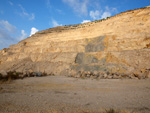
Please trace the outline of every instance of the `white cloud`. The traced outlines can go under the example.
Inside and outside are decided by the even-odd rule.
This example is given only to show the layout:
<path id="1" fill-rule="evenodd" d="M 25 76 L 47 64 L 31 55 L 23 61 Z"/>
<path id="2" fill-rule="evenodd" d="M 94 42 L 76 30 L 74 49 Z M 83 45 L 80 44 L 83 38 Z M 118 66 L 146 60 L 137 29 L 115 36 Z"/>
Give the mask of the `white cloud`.
<path id="1" fill-rule="evenodd" d="M 16 36 L 17 32 L 17 28 L 13 25 L 8 22 L 9 21 L 4 20 L 0 20 L 0 49 L 2 49 L 8 47 L 9 47 L 9 45 L 13 44 L 17 41 L 14 37 Z"/>
<path id="2" fill-rule="evenodd" d="M 116 14 L 117 10 L 116 8 L 109 8 L 107 5 L 105 8 L 105 11 L 100 10 L 99 12 L 99 10 L 91 11 L 90 10 L 90 14 L 89 14 L 92 19 L 95 20 L 102 19 L 106 19 L 106 18 L 111 16 L 114 11 Z"/>
<path id="3" fill-rule="evenodd" d="M 62 10 L 58 9 L 55 10 L 60 14 L 64 14 L 63 15 L 65 14 Z"/>
<path id="4" fill-rule="evenodd" d="M 14 5 L 11 1 L 7 2 L 12 6 Z"/>
<path id="5" fill-rule="evenodd" d="M 70 7 L 74 9 L 74 11 L 78 13 L 78 14 L 87 15 L 88 14 L 88 10 L 87 7 L 89 6 L 87 6 L 89 2 L 89 0 L 81 0 L 83 1 L 77 0 L 63 0 L 63 2 L 68 4 Z"/>
<path id="6" fill-rule="evenodd" d="M 52 20 L 53 27 L 60 26 L 62 26 L 62 24 L 57 24 L 59 23 L 55 20 Z"/>
<path id="7" fill-rule="evenodd" d="M 39 31 L 39 30 L 34 27 L 32 27 L 31 30 L 30 36 L 34 34 Z"/>
<path id="8" fill-rule="evenodd" d="M 4 11 L 2 10 L 0 10 L 0 14 L 4 14 Z"/>
<path id="9" fill-rule="evenodd" d="M 117 11 L 118 13 L 117 8 L 110 8 L 107 6 L 106 5 L 105 10 L 101 16 L 101 19 L 106 19 L 108 17 L 112 16 L 113 11 L 114 12 L 117 13 Z"/>
<path id="10" fill-rule="evenodd" d="M 30 13 L 27 13 L 24 7 L 20 4 L 18 5 L 22 11 L 20 14 L 19 12 L 20 16 L 24 17 L 28 17 L 29 20 L 34 20 L 35 18 L 35 17 L 34 13 L 28 14 Z"/>
<path id="11" fill-rule="evenodd" d="M 11 25 L 8 21 L 2 20 L 0 20 L 0 28 L 1 28 L 11 33 L 15 33 L 17 29 L 16 28 L 15 26 Z"/>
<path id="12" fill-rule="evenodd" d="M 28 16 L 30 15 L 25 11 L 25 10 L 21 4 L 17 5 L 20 7 L 22 11 L 21 15 Z"/>
<path id="13" fill-rule="evenodd" d="M 107 12 L 107 11 L 103 13 L 101 17 L 101 19 L 106 19 L 106 18 L 111 16 L 111 12 Z"/>
<path id="14" fill-rule="evenodd" d="M 46 2 L 47 8 L 51 8 L 50 0 L 46 0 Z"/>
<path id="15" fill-rule="evenodd" d="M 117 8 L 112 8 L 112 11 L 116 13 L 118 13 L 118 12 Z"/>
<path id="16" fill-rule="evenodd" d="M 90 20 L 83 20 L 81 23 L 81 24 L 91 22 Z"/>
<path id="17" fill-rule="evenodd" d="M 12 40 L 12 37 L 8 31 L 4 29 L 0 28 L 0 40 Z"/>
<path id="18" fill-rule="evenodd" d="M 90 17 L 95 20 L 98 19 L 100 19 L 101 12 L 97 10 L 95 11 L 90 11 Z"/>
<path id="19" fill-rule="evenodd" d="M 33 12 L 29 18 L 29 20 L 34 20 L 35 18 L 35 14 L 34 16 Z"/>
<path id="20" fill-rule="evenodd" d="M 105 8 L 105 10 L 101 16 L 101 19 L 106 19 L 106 18 L 111 16 L 112 11 L 113 12 L 112 8 L 110 11 L 110 9 L 107 5 Z"/>
<path id="21" fill-rule="evenodd" d="M 27 36 L 27 32 L 26 34 L 24 30 L 21 30 L 21 35 L 23 35 L 19 38 L 19 42 L 20 41 L 26 38 Z"/>
<path id="22" fill-rule="evenodd" d="M 1 49 L 5 48 L 10 47 L 8 46 L 16 43 L 20 41 L 21 40 L 25 39 L 27 36 L 27 32 L 26 34 L 24 30 L 21 30 L 21 32 L 18 31 L 16 27 L 17 26 L 15 26 L 11 24 L 6 20 L 0 20 L 0 49 Z"/>

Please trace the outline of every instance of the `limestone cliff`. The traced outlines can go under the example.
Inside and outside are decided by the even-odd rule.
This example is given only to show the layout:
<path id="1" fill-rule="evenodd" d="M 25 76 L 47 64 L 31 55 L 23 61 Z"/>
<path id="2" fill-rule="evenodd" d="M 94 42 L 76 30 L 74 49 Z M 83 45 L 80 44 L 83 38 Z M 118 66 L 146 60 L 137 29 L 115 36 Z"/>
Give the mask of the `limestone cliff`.
<path id="1" fill-rule="evenodd" d="M 129 11 L 121 13 L 117 15 L 104 20 L 100 20 L 78 25 L 62 26 L 57 27 L 38 32 L 30 37 L 22 41 L 15 45 L 11 45 L 11 46 L 0 51 L 0 70 L 4 70 L 9 71 L 14 70 L 22 72 L 26 72 L 29 71 L 53 73 L 56 75 L 63 75 L 65 71 L 66 73 L 72 70 L 76 72 L 81 70 L 86 71 L 96 71 L 115 72 L 122 73 L 139 71 L 143 72 L 147 69 L 150 69 L 150 9 L 149 7 L 143 8 Z"/>

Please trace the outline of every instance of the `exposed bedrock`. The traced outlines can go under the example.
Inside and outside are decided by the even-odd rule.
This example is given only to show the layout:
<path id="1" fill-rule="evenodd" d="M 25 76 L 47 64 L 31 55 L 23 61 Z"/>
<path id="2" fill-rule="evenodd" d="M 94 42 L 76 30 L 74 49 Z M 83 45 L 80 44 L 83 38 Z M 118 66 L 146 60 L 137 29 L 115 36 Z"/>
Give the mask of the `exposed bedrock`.
<path id="1" fill-rule="evenodd" d="M 75 74 L 82 71 L 94 73 L 95 72 L 118 73 L 139 73 L 141 74 L 147 72 L 150 68 L 150 8 L 142 8 L 122 13 L 108 19 L 99 21 L 95 21 L 83 24 L 66 26 L 61 26 L 53 28 L 38 32 L 34 35 L 31 36 L 15 45 L 12 45 L 8 48 L 4 48 L 3 50 L 0 50 L 0 71 L 16 71 L 25 73 L 28 72 L 45 72 L 49 74 L 62 75 L 68 75 Z"/>

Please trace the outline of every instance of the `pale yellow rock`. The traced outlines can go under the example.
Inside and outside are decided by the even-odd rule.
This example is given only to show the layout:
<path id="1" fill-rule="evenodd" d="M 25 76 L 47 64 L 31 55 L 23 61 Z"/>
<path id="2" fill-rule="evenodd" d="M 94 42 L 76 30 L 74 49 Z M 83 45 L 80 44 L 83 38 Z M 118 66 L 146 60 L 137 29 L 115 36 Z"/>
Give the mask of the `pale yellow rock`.
<path id="1" fill-rule="evenodd" d="M 93 71 L 105 71 L 118 72 L 122 73 L 128 70 L 134 71 L 134 69 L 138 70 L 145 69 L 150 69 L 150 8 L 148 7 L 139 9 L 133 10 L 121 13 L 106 20 L 100 21 L 95 21 L 83 24 L 67 26 L 62 26 L 53 28 L 38 32 L 34 35 L 31 36 L 15 45 L 11 45 L 10 47 L 6 49 L 0 50 L 0 70 L 4 70 L 8 71 L 12 70 L 23 71 L 27 70 L 40 71 L 50 73 L 56 73 L 58 74 L 65 70 L 69 71 L 73 70 L 80 71 L 78 70 Z"/>

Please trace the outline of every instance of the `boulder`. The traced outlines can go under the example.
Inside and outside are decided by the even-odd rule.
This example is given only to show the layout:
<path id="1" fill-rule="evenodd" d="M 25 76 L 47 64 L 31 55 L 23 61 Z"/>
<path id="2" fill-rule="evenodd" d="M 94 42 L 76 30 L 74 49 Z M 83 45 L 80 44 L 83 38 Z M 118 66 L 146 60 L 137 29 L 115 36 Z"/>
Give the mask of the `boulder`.
<path id="1" fill-rule="evenodd" d="M 145 78 L 150 78 L 150 71 L 148 69 L 144 74 Z"/>
<path id="2" fill-rule="evenodd" d="M 19 74 L 19 76 L 18 77 L 22 79 L 25 77 L 24 74 Z"/>
<path id="3" fill-rule="evenodd" d="M 103 75 L 104 80 L 105 79 L 109 76 L 105 73 L 104 75 Z"/>
<path id="4" fill-rule="evenodd" d="M 36 77 L 42 77 L 42 72 L 36 72 Z"/>
<path id="5" fill-rule="evenodd" d="M 6 71 L 2 70 L 1 69 L 0 73 L 3 79 L 4 78 L 8 76 Z"/>

